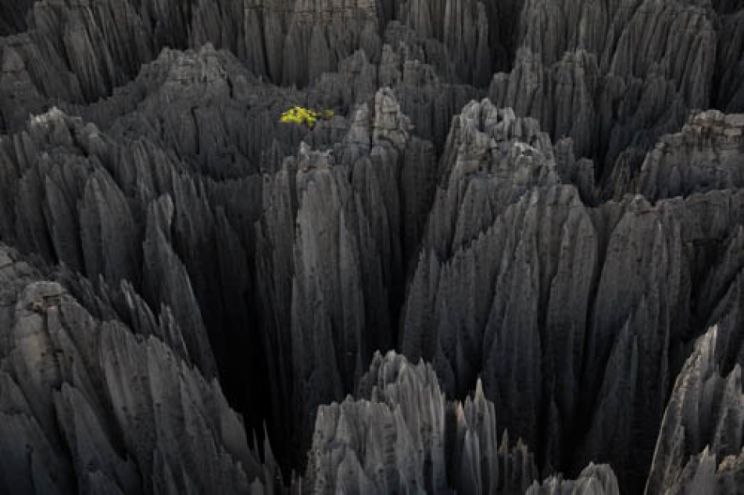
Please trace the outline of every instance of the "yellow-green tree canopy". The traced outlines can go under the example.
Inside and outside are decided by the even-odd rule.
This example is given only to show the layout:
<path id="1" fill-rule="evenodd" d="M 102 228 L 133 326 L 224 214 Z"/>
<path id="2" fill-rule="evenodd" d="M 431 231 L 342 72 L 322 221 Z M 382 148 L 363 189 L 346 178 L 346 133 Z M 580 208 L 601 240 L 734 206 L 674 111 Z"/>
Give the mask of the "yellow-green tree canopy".
<path id="1" fill-rule="evenodd" d="M 324 119 L 329 120 L 336 114 L 331 110 L 327 109 L 322 111 L 318 111 L 304 107 L 298 106 L 294 106 L 280 115 L 280 123 L 291 124 L 296 124 L 305 125 L 311 128 L 314 126 L 318 119 Z"/>

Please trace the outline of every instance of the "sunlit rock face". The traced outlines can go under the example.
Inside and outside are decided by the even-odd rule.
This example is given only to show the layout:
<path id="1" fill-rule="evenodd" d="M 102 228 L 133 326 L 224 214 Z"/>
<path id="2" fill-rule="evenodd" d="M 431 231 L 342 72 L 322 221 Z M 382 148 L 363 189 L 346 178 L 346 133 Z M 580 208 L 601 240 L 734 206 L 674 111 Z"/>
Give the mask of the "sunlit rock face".
<path id="1" fill-rule="evenodd" d="M 669 494 L 736 494 L 744 492 L 744 116 L 744 5 L 734 0 L 20 0 L 0 2 L 0 493 L 39 494 L 260 493 Z"/>

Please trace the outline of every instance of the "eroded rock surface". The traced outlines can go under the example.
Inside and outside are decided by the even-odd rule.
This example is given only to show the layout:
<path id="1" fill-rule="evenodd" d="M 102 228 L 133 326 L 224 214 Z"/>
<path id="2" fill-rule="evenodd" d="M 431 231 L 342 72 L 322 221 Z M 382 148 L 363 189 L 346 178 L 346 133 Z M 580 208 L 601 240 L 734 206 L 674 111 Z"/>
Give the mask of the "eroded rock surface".
<path id="1" fill-rule="evenodd" d="M 273 484 L 274 467 L 262 466 L 259 454 L 250 448 L 242 418 L 229 407 L 217 381 L 208 379 L 160 338 L 134 331 L 120 321 L 97 319 L 57 282 L 47 281 L 36 268 L 19 259 L 17 254 L 3 245 L 0 250 L 3 343 L 0 355 L 0 411 L 2 415 L 0 467 L 2 491 L 25 493 L 162 493 L 193 490 L 238 493 Z"/>
<path id="2" fill-rule="evenodd" d="M 744 245 L 744 6 L 736 0 L 19 0 L 0 4 L 0 415 L 0 491 L 19 493 L 384 493 L 388 492 L 471 493 L 736 493 L 742 491 L 741 381 Z M 280 115 L 295 105 L 323 113 L 315 125 L 281 123 Z"/>

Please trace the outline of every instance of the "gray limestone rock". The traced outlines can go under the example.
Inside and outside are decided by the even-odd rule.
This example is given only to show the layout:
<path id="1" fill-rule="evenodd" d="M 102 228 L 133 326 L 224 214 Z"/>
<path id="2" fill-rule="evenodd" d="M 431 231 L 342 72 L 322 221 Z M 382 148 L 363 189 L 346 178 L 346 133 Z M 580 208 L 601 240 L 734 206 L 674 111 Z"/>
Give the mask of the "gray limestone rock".
<path id="1" fill-rule="evenodd" d="M 721 494 L 736 493 L 741 490 L 742 470 L 742 407 L 741 364 L 743 355 L 740 334 L 740 321 L 732 315 L 723 319 L 721 323 L 710 328 L 706 334 L 699 338 L 678 377 L 665 412 L 646 488 L 646 493 L 702 493 Z"/>
<path id="2" fill-rule="evenodd" d="M 2 245 L 0 273 L 4 288 L 1 296 L 4 309 L 0 323 L 2 346 L 0 350 L 0 410 L 5 420 L 0 428 L 2 451 L 0 458 L 0 485 L 4 491 L 19 493 L 102 493 L 155 493 L 192 489 L 202 492 L 216 488 L 223 493 L 247 493 L 253 480 L 271 490 L 274 469 L 266 443 L 268 465 L 261 465 L 258 452 L 250 449 L 241 417 L 230 408 L 216 380 L 208 380 L 155 336 L 139 336 L 119 321 L 101 321 L 95 318 L 58 283 L 44 280 L 40 272 L 19 259 L 17 254 Z"/>
<path id="3" fill-rule="evenodd" d="M 733 189 L 741 187 L 744 161 L 744 114 L 726 114 L 712 110 L 692 115 L 680 132 L 662 137 L 654 149 L 647 156 L 643 164 L 638 181 L 638 192 L 652 200 L 720 189 Z"/>
<path id="4" fill-rule="evenodd" d="M 374 114 L 365 105 L 357 109 L 346 138 L 332 149 L 315 151 L 303 142 L 296 157 L 286 159 L 280 171 L 264 180 L 264 217 L 256 224 L 259 262 L 257 273 L 266 325 L 264 330 L 270 355 L 285 356 L 271 365 L 278 373 L 270 378 L 275 387 L 292 397 L 295 411 L 304 411 L 290 420 L 296 432 L 310 432 L 316 405 L 341 398 L 355 386 L 374 350 L 391 348 L 395 339 L 390 318 L 402 286 L 402 247 L 400 234 L 405 228 L 400 195 L 406 192 L 399 182 L 409 143 L 409 124 L 391 92 L 383 89 L 375 95 Z M 295 432 L 295 441 L 307 441 Z M 422 146 L 418 140 L 410 153 Z"/>
<path id="5" fill-rule="evenodd" d="M 0 490 L 24 493 L 272 493 L 297 492 L 619 493 L 738 493 L 742 487 L 740 376 L 744 291 L 744 197 L 742 177 L 744 7 L 734 0 L 15 0 L 0 4 L 0 369 Z M 320 112 L 318 122 L 284 123 L 279 117 L 294 105 Z"/>
<path id="6" fill-rule="evenodd" d="M 582 470 L 578 478 L 574 480 L 565 480 L 558 476 L 554 476 L 547 479 L 540 484 L 536 482 L 526 491 L 526 495 L 619 495 L 620 491 L 617 480 L 610 466 L 606 465 L 597 465 L 591 464 Z"/>
<path id="7" fill-rule="evenodd" d="M 432 367 L 422 362 L 414 365 L 400 355 L 390 352 L 384 356 L 376 352 L 368 371 L 360 380 L 356 400 L 349 396 L 342 402 L 319 407 L 304 483 L 312 493 L 482 493 L 507 494 L 522 493 L 537 475 L 533 457 L 523 443 L 510 447 L 507 434 L 497 443 L 495 405 L 486 399 L 479 384 L 473 397 L 468 397 L 464 403 L 447 401 Z"/>
<path id="8" fill-rule="evenodd" d="M 508 153 L 496 154 L 498 126 L 489 127 L 489 112 L 474 113 L 472 104 L 454 124 L 449 141 L 458 145 L 456 155 L 449 144 L 439 168 L 449 171 L 449 180 L 437 194 L 403 311 L 402 351 L 410 358 L 431 360 L 448 394 L 466 394 L 481 375 L 486 396 L 499 405 L 500 431 L 507 428 L 533 446 L 545 430 L 551 441 L 540 444 L 549 463 L 574 472 L 594 459 L 610 461 L 622 484 L 641 485 L 665 404 L 665 394 L 692 322 L 716 318 L 715 300 L 696 306 L 691 304 L 705 294 L 723 294 L 730 289 L 741 255 L 730 229 L 740 221 L 730 216 L 742 199 L 737 191 L 722 189 L 681 199 L 659 201 L 653 207 L 641 196 L 595 207 L 586 205 L 574 185 L 562 185 L 549 139 L 534 131 L 518 133 L 507 146 L 534 150 L 529 159 L 511 160 Z M 719 274 L 698 272 L 698 259 L 723 236 L 731 241 Z M 486 183 L 483 201 L 472 200 L 477 182 Z M 476 129 L 465 120 L 470 114 L 473 121 L 487 132 Z M 701 207 L 712 217 L 701 220 Z M 529 163 L 538 171 L 525 174 Z M 467 234 L 468 222 L 478 222 Z"/>

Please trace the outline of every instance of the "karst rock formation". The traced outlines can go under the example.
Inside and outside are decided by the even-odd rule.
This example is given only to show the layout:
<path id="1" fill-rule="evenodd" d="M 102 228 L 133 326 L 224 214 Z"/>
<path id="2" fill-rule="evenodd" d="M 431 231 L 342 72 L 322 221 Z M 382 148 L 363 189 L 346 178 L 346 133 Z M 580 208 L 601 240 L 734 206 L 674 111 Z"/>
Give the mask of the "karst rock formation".
<path id="1" fill-rule="evenodd" d="M 0 0 L 0 494 L 211 494 L 734 495 L 744 493 L 744 6 L 741 0 Z M 289 122 L 281 116 L 294 107 L 317 112 L 317 121 Z"/>

